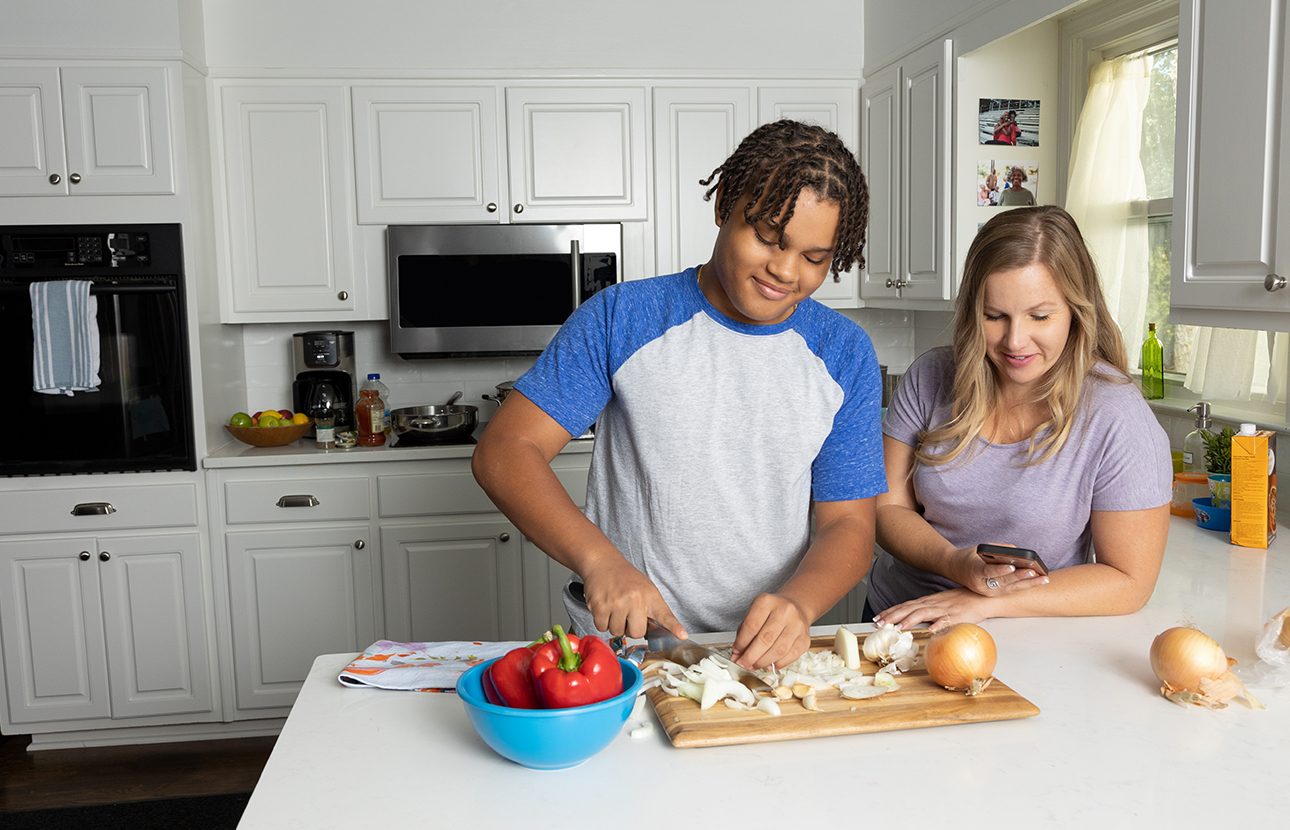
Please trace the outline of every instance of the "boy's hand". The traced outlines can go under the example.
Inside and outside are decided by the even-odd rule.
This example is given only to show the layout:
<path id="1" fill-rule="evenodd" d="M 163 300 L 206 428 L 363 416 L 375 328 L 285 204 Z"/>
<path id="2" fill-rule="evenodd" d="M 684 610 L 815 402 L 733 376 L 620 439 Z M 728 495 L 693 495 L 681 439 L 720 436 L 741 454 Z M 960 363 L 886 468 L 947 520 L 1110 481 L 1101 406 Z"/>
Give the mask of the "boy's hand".
<path id="1" fill-rule="evenodd" d="M 642 573 L 620 556 L 617 562 L 611 560 L 583 574 L 585 599 L 597 630 L 607 631 L 613 636 L 626 636 L 639 639 L 645 636 L 648 618 L 653 618 L 680 639 L 688 639 L 688 633 L 673 613 L 654 584 Z"/>
<path id="2" fill-rule="evenodd" d="M 768 668 L 772 663 L 779 667 L 786 666 L 810 647 L 810 624 L 800 607 L 790 600 L 779 595 L 764 593 L 755 599 L 738 630 L 732 650 L 732 660 L 747 669 Z"/>

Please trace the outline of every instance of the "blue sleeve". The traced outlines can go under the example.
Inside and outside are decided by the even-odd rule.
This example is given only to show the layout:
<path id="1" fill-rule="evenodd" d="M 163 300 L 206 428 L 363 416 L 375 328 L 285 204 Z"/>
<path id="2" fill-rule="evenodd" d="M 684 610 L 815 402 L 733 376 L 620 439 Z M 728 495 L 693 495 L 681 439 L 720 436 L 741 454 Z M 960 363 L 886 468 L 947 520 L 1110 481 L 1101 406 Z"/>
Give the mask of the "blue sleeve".
<path id="1" fill-rule="evenodd" d="M 880 421 L 882 387 L 879 365 L 869 336 L 856 324 L 853 331 L 845 330 L 849 336 L 839 337 L 822 349 L 822 356 L 831 373 L 844 390 L 844 403 L 834 419 L 833 428 L 812 465 L 812 496 L 815 501 L 838 501 L 863 499 L 887 492 Z"/>
<path id="2" fill-rule="evenodd" d="M 599 292 L 575 310 L 531 368 L 517 380 L 514 387 L 550 416 L 573 436 L 581 435 L 592 425 L 612 396 L 609 331 L 611 290 Z"/>

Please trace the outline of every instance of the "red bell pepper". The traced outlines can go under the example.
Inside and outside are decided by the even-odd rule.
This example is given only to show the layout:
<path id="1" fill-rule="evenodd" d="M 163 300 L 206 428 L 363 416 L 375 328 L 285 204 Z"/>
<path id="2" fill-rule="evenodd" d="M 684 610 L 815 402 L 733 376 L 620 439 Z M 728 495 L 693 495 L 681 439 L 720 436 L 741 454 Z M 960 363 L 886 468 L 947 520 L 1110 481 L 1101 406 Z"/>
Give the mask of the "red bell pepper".
<path id="1" fill-rule="evenodd" d="M 485 670 L 482 675 L 482 685 L 486 700 L 492 704 L 502 706 L 506 705 L 497 692 L 491 677 L 491 666 L 489 670 Z"/>
<path id="2" fill-rule="evenodd" d="M 537 709 L 542 707 L 530 674 L 530 664 L 536 651 L 551 638 L 547 633 L 527 646 L 514 649 L 496 660 L 485 673 L 485 692 L 487 697 L 489 684 L 491 681 L 493 691 L 500 700 L 498 704 L 515 708 Z M 489 702 L 495 702 L 490 697 Z"/>
<path id="3" fill-rule="evenodd" d="M 559 624 L 551 628 L 557 639 L 541 646 L 533 657 L 530 669 L 542 705 L 547 709 L 569 708 L 591 704 L 614 697 L 622 692 L 622 672 L 617 656 L 606 642 L 594 636 L 580 638 L 573 635 L 567 635 Z"/>

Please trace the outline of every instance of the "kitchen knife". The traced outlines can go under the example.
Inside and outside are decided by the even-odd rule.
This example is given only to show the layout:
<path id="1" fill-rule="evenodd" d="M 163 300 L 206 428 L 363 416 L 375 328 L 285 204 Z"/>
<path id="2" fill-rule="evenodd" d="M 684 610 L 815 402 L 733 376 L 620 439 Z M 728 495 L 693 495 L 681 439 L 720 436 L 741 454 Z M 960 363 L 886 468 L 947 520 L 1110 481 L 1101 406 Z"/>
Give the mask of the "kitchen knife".
<path id="1" fill-rule="evenodd" d="M 681 640 L 652 618 L 647 618 L 646 642 L 648 651 L 684 667 L 689 667 L 697 664 L 706 657 L 712 657 L 716 663 L 727 669 L 733 678 L 754 692 L 774 695 L 774 689 L 752 672 L 738 665 L 728 658 L 700 644 L 687 640 Z M 582 582 L 571 582 L 568 586 L 570 594 L 575 601 L 586 608 L 584 589 Z"/>

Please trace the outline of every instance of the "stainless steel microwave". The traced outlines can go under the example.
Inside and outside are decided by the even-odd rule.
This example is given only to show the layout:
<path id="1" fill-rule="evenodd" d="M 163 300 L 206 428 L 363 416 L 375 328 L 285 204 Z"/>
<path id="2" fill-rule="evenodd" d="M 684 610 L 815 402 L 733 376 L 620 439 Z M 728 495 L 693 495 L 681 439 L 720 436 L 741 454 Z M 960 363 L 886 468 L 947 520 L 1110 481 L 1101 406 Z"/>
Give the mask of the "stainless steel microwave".
<path id="1" fill-rule="evenodd" d="M 617 283 L 621 277 L 622 226 L 618 224 L 558 225 L 516 225 L 424 226 L 389 226 L 388 251 L 391 350 L 406 359 L 530 355 L 539 354 L 578 305 L 605 287 Z"/>

